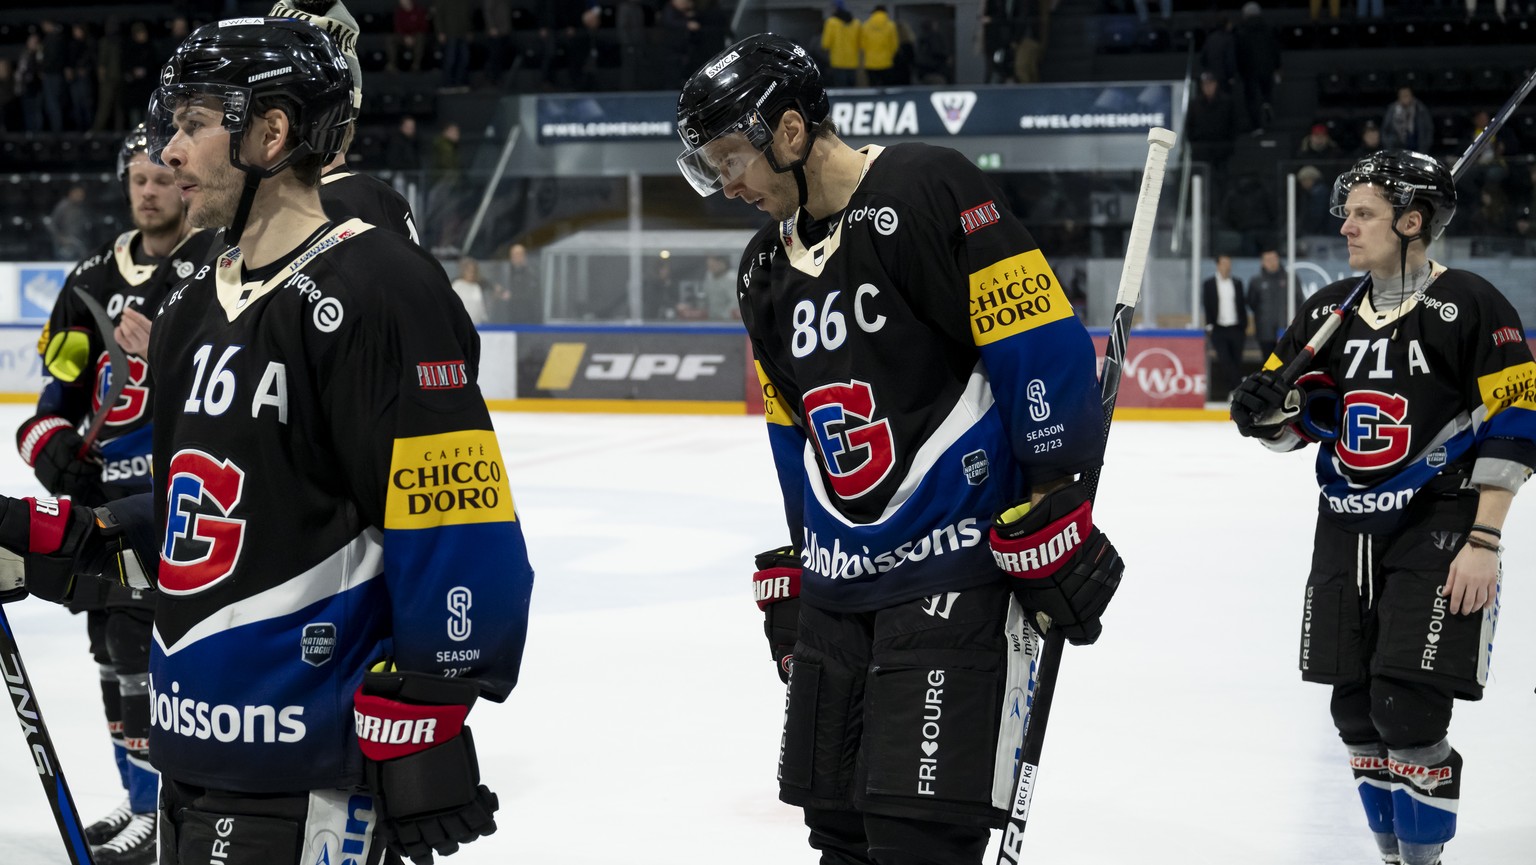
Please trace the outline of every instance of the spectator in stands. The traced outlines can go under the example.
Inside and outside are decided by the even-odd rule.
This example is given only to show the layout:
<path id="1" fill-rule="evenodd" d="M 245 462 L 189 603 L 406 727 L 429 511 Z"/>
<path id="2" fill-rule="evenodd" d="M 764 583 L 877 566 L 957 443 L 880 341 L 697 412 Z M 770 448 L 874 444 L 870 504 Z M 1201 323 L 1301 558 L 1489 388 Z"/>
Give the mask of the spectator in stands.
<path id="1" fill-rule="evenodd" d="M 620 77 L 627 89 L 649 90 L 650 70 L 644 56 L 647 44 L 647 31 L 645 21 L 645 6 L 638 0 L 621 0 L 615 11 L 615 26 L 620 50 Z"/>
<path id="2" fill-rule="evenodd" d="M 44 128 L 41 66 L 42 60 L 42 37 L 34 31 L 27 36 L 16 69 L 16 92 L 21 105 L 22 125 L 26 132 L 41 132 Z"/>
<path id="3" fill-rule="evenodd" d="M 1229 244 L 1212 244 L 1226 247 L 1229 251 L 1242 255 L 1256 255 L 1276 227 L 1275 198 L 1254 173 L 1243 173 L 1227 185 L 1228 189 L 1219 200 L 1221 204 L 1219 212 L 1221 223 L 1233 236 Z"/>
<path id="4" fill-rule="evenodd" d="M 1336 231 L 1340 224 L 1330 211 L 1331 188 L 1322 182 L 1322 173 L 1316 166 L 1309 165 L 1301 167 L 1296 176 L 1298 186 L 1297 205 L 1297 232 L 1304 235 L 1327 235 Z"/>
<path id="5" fill-rule="evenodd" d="M 543 298 L 537 266 L 531 261 L 526 246 L 515 242 L 508 250 L 509 271 L 507 283 L 496 291 L 496 320 L 517 324 L 538 324 L 543 322 Z"/>
<path id="6" fill-rule="evenodd" d="M 1506 0 L 1494 0 L 1495 13 L 1500 22 L 1505 22 Z M 1469 22 L 1475 17 L 1478 4 L 1478 0 L 1465 0 L 1466 12 L 1466 17 Z M 1375 0 L 1379 8 L 1381 0 Z M 1378 18 L 1380 13 L 1378 10 Z"/>
<path id="7" fill-rule="evenodd" d="M 65 117 L 68 106 L 66 71 L 68 63 L 68 37 L 61 25 L 54 20 L 45 20 L 41 22 L 42 35 L 42 54 L 39 68 L 42 85 L 42 100 L 47 130 L 51 132 L 63 132 L 66 126 Z"/>
<path id="8" fill-rule="evenodd" d="M 84 258 L 92 245 L 91 229 L 93 221 L 90 211 L 86 204 L 86 192 L 83 186 L 76 184 L 70 187 L 65 197 L 56 204 L 49 216 L 48 227 L 53 240 L 55 259 L 61 261 L 78 261 Z"/>
<path id="9" fill-rule="evenodd" d="M 1280 333 L 1291 320 L 1292 315 L 1288 307 L 1288 295 L 1294 295 L 1299 306 L 1301 296 L 1295 292 L 1293 280 L 1282 266 L 1280 256 L 1273 243 L 1265 243 L 1260 256 L 1261 270 L 1249 280 L 1245 297 L 1252 316 L 1255 337 L 1262 358 L 1267 359 L 1273 351 Z"/>
<path id="10" fill-rule="evenodd" d="M 456 183 L 461 173 L 459 150 L 461 131 L 457 122 L 449 122 L 442 129 L 433 144 L 431 169 L 435 172 L 437 180 Z"/>
<path id="11" fill-rule="evenodd" d="M 1273 98 L 1274 88 L 1281 78 L 1281 51 L 1279 41 L 1269 24 L 1263 18 L 1260 4 L 1251 0 L 1242 6 L 1242 19 L 1235 31 L 1236 55 L 1246 103 L 1253 128 L 1261 130 L 1273 123 Z"/>
<path id="12" fill-rule="evenodd" d="M 675 318 L 681 298 L 680 286 L 672 270 L 670 258 L 657 258 L 652 266 L 651 273 L 642 285 L 643 312 L 646 318 L 653 320 Z"/>
<path id="13" fill-rule="evenodd" d="M 1532 207 L 1527 205 L 1517 209 L 1515 213 L 1511 228 L 1511 235 L 1513 239 L 1512 251 L 1515 255 L 1524 256 L 1536 256 L 1536 228 L 1533 228 L 1532 215 Z"/>
<path id="14" fill-rule="evenodd" d="M 384 158 L 385 167 L 391 170 L 402 171 L 418 171 L 421 167 L 421 159 L 419 143 L 417 137 L 417 122 L 414 116 L 406 115 L 401 118 L 396 130 L 392 130 L 386 143 Z"/>
<path id="15" fill-rule="evenodd" d="M 1357 0 L 1357 17 L 1363 19 L 1369 17 L 1376 18 L 1380 18 L 1384 16 L 1384 4 L 1383 0 Z M 1469 3 L 1475 3 L 1475 0 L 1468 0 Z M 1497 0 L 1502 4 L 1503 0 Z"/>
<path id="16" fill-rule="evenodd" d="M 461 300 L 472 323 L 478 326 L 487 321 L 487 311 L 483 289 L 480 279 L 478 264 L 473 258 L 463 257 L 459 263 L 458 277 L 452 282 L 452 288 Z"/>
<path id="17" fill-rule="evenodd" d="M 914 84 L 914 64 L 916 48 L 916 34 L 904 18 L 895 21 L 898 38 L 898 45 L 888 77 L 888 86 L 909 86 Z"/>
<path id="18" fill-rule="evenodd" d="M 1433 150 L 1434 141 L 1432 116 L 1424 103 L 1416 98 L 1411 87 L 1399 87 L 1397 99 L 1387 107 L 1381 126 L 1383 146 L 1389 149 L 1404 149 L 1426 152 Z"/>
<path id="19" fill-rule="evenodd" d="M 914 71 L 918 84 L 933 85 L 945 85 L 953 83 L 951 40 L 946 38 L 937 20 L 929 18 L 922 23 L 922 30 L 917 41 L 914 60 Z"/>
<path id="20" fill-rule="evenodd" d="M 1224 185 L 1226 165 L 1233 152 L 1237 128 L 1235 109 L 1231 98 L 1220 90 L 1219 82 L 1213 73 L 1203 72 L 1200 78 L 1200 94 L 1190 101 L 1185 127 L 1185 134 L 1190 145 L 1192 158 L 1198 162 L 1207 163 L 1211 169 L 1210 201 L 1219 201 Z"/>
<path id="21" fill-rule="evenodd" d="M 700 286 L 700 303 L 707 318 L 715 320 L 740 320 L 740 311 L 737 295 L 737 273 L 727 256 L 711 255 L 705 259 L 705 273 Z"/>
<path id="22" fill-rule="evenodd" d="M 152 43 L 147 25 L 141 21 L 135 21 L 130 27 L 130 39 L 122 48 L 122 66 L 124 73 L 123 99 L 125 104 L 126 123 L 135 124 L 144 119 L 152 92 L 158 85 L 158 76 L 165 58 Z"/>
<path id="23" fill-rule="evenodd" d="M 388 54 L 387 69 L 394 71 L 401 69 L 400 60 L 402 52 L 407 53 L 409 70 L 414 72 L 420 69 L 422 58 L 426 51 L 426 38 L 430 28 L 429 12 L 414 0 L 397 0 L 397 5 L 393 12 L 393 22 Z"/>
<path id="24" fill-rule="evenodd" d="M 859 29 L 859 47 L 863 55 L 863 62 L 869 86 L 892 86 L 891 71 L 899 44 L 899 35 L 895 24 L 884 5 L 876 5 L 868 18 L 861 23 Z"/>
<path id="25" fill-rule="evenodd" d="M 1336 20 L 1340 17 L 1341 0 L 1328 0 L 1329 12 L 1329 17 Z M 1310 16 L 1312 20 L 1318 20 L 1320 13 L 1322 0 L 1310 0 Z"/>
<path id="26" fill-rule="evenodd" d="M 442 88 L 460 91 L 468 86 L 468 77 L 472 11 L 469 0 L 435 0 L 432 15 L 437 40 L 442 52 Z"/>
<path id="27" fill-rule="evenodd" d="M 1326 125 L 1318 123 L 1312 126 L 1308 134 L 1301 139 L 1296 154 L 1297 158 L 1312 162 L 1344 159 L 1344 151 L 1332 137 Z"/>
<path id="28" fill-rule="evenodd" d="M 1383 149 L 1381 139 L 1380 126 L 1373 120 L 1366 120 L 1361 126 L 1358 145 L 1348 157 L 1357 161 L 1359 159 Z"/>
<path id="29" fill-rule="evenodd" d="M 1138 19 L 1144 24 L 1148 23 L 1150 19 L 1149 10 L 1149 4 L 1148 0 L 1133 0 L 1133 6 Z M 1160 17 L 1166 21 L 1171 17 L 1171 0 L 1159 0 Z"/>
<path id="30" fill-rule="evenodd" d="M 1223 93 L 1233 95 L 1239 92 L 1237 87 L 1239 70 L 1237 65 L 1236 46 L 1232 20 L 1227 14 L 1216 15 L 1213 26 L 1207 35 L 1201 51 L 1201 68 L 1203 73 L 1213 76 L 1218 83 Z"/>
<path id="31" fill-rule="evenodd" d="M 1034 22 L 1021 21 L 1019 29 L 1019 37 L 1014 46 L 1014 80 L 1018 83 L 1036 83 L 1041 80 L 1040 69 L 1040 61 L 1043 56 L 1044 46 L 1036 37 Z"/>
<path id="32" fill-rule="evenodd" d="M 17 99 L 18 95 L 17 90 L 18 85 L 13 64 L 9 57 L 0 56 L 0 131 L 11 132 L 20 131 L 22 127 L 20 107 Z"/>
<path id="33" fill-rule="evenodd" d="M 667 79 L 665 83 L 668 88 L 679 86 L 694 66 L 692 60 L 699 50 L 703 26 L 698 17 L 693 0 L 671 0 L 661 11 L 659 21 L 667 48 Z"/>
<path id="34" fill-rule="evenodd" d="M 1005 83 L 1010 79 L 1013 69 L 1011 53 L 1015 39 L 1015 25 L 1009 0 L 986 0 L 982 8 L 981 21 L 985 74 L 984 83 Z"/>
<path id="35" fill-rule="evenodd" d="M 1216 274 L 1205 279 L 1202 285 L 1202 305 L 1205 331 L 1208 339 L 1208 356 L 1212 360 L 1208 383 L 1212 400 L 1224 401 L 1242 378 L 1241 365 L 1243 350 L 1250 321 L 1242 281 L 1231 275 L 1231 256 L 1219 253 L 1215 258 Z"/>
<path id="36" fill-rule="evenodd" d="M 124 128 L 125 114 L 123 103 L 123 49 L 121 20 L 115 16 L 109 16 L 105 21 L 103 34 L 96 44 L 96 113 L 90 128 L 91 132 L 114 131 Z"/>
<path id="37" fill-rule="evenodd" d="M 96 102 L 96 46 L 84 23 L 76 23 L 71 26 L 71 35 L 67 46 L 68 54 L 65 73 L 69 97 L 71 126 L 77 130 L 84 131 L 90 129 L 94 121 Z"/>
<path id="38" fill-rule="evenodd" d="M 847 10 L 844 0 L 835 0 L 832 11 L 824 21 L 821 42 L 822 49 L 827 55 L 828 87 L 851 87 L 857 85 L 857 73 L 860 65 L 859 42 L 860 22 Z"/>
<path id="39" fill-rule="evenodd" d="M 484 25 L 485 65 L 486 84 L 491 88 L 499 89 L 514 52 L 511 33 L 512 12 L 510 0 L 484 0 L 482 11 Z"/>

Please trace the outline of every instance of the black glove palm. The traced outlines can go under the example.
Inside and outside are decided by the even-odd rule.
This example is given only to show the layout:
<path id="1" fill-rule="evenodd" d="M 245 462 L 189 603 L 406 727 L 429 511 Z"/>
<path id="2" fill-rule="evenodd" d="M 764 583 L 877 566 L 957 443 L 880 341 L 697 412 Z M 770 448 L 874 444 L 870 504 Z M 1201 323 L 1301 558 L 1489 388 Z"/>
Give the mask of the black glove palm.
<path id="1" fill-rule="evenodd" d="M 1278 370 L 1262 370 L 1245 378 L 1234 392 L 1230 403 L 1230 416 L 1242 436 L 1273 439 L 1299 415 L 1303 396 L 1298 389 L 1285 383 Z"/>

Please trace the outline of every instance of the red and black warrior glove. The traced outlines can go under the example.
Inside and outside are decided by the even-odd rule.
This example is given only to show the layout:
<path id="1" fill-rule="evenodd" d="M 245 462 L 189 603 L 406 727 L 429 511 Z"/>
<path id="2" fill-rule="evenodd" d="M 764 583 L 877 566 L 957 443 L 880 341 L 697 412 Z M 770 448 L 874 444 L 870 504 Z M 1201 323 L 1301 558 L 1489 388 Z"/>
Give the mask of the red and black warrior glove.
<path id="1" fill-rule="evenodd" d="M 17 448 L 22 460 L 33 468 L 35 476 L 47 491 L 55 495 L 70 495 L 80 503 L 93 506 L 105 503 L 105 496 L 100 492 L 102 464 L 94 449 L 82 456 L 83 440 L 69 420 L 55 415 L 38 415 L 23 423 L 17 430 Z"/>
<path id="2" fill-rule="evenodd" d="M 357 737 L 365 759 L 365 779 L 376 797 L 381 837 L 390 849 L 420 865 L 431 865 L 434 852 L 446 856 L 456 852 L 459 845 L 496 832 L 493 816 L 499 805 L 496 795 L 481 783 L 472 736 L 463 722 L 481 690 L 476 682 L 427 674 L 400 672 L 369 672 L 353 697 Z"/>
<path id="3" fill-rule="evenodd" d="M 1076 483 L 1048 494 L 1032 508 L 1026 501 L 995 516 L 989 539 L 997 565 L 1013 577 L 1015 594 L 1038 631 L 1045 632 L 1035 616 L 1042 613 L 1050 617 L 1050 626 L 1062 628 L 1065 636 L 1075 645 L 1092 644 L 1102 632 L 1100 618 L 1119 584 L 1125 566 L 1107 537 L 1092 524 L 1091 503 L 1082 484 Z"/>
<path id="4" fill-rule="evenodd" d="M 787 684 L 795 644 L 798 634 L 799 594 L 802 565 L 792 547 L 786 546 L 758 554 L 755 558 L 756 571 L 753 576 L 754 593 L 757 604 L 765 614 L 764 628 L 781 680 Z"/>
<path id="5" fill-rule="evenodd" d="M 65 602 L 71 597 L 77 573 L 105 547 L 105 540 L 91 508 L 73 506 L 71 500 L 45 497 L 15 499 L 0 495 L 0 602 L 16 600 L 33 594 L 50 601 Z"/>

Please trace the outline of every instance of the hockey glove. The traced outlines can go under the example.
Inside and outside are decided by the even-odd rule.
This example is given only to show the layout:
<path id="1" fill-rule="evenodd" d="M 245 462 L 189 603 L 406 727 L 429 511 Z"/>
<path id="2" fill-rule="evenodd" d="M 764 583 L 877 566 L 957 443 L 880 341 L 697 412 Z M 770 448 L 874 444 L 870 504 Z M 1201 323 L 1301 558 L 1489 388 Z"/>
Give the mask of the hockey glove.
<path id="1" fill-rule="evenodd" d="M 1269 439 L 1275 439 L 1284 428 L 1296 420 L 1302 409 L 1302 394 L 1300 390 L 1285 384 L 1278 370 L 1262 370 L 1245 378 L 1234 391 L 1230 405 L 1230 416 L 1242 436 Z"/>
<path id="2" fill-rule="evenodd" d="M 800 576 L 802 571 L 801 562 L 792 547 L 786 546 L 758 554 L 755 559 L 756 571 L 753 576 L 754 593 L 758 606 L 765 614 L 764 628 L 781 680 L 787 684 L 798 630 Z"/>
<path id="3" fill-rule="evenodd" d="M 497 796 L 481 783 L 472 736 L 463 723 L 480 690 L 477 682 L 418 673 L 370 672 L 353 697 L 357 736 L 365 761 L 365 777 L 377 800 L 381 837 L 392 851 L 420 865 L 432 864 L 434 852 L 446 856 L 456 852 L 459 845 L 496 832 L 493 816 L 498 807 Z"/>
<path id="4" fill-rule="evenodd" d="M 1014 577 L 1014 592 L 1022 607 L 1031 614 L 1031 624 L 1044 635 L 1046 626 L 1062 628 L 1065 636 L 1075 645 L 1092 644 L 1102 632 L 1100 618 L 1118 586 L 1123 572 L 1123 561 L 1105 535 L 1092 524 L 1091 503 L 1082 484 L 1074 484 L 1046 495 L 1037 505 L 1021 504 L 996 515 L 990 534 L 991 548 L 999 567 Z M 1039 621 L 1040 613 L 1049 617 L 1049 624 Z"/>
<path id="5" fill-rule="evenodd" d="M 73 506 L 69 499 L 37 498 L 29 497 L 18 499 L 0 496 L 0 603 L 24 598 L 29 592 L 47 600 L 62 602 L 70 599 L 80 561 L 89 558 L 105 546 L 91 509 Z"/>
<path id="6" fill-rule="evenodd" d="M 40 415 L 27 420 L 17 430 L 18 451 L 23 461 L 33 468 L 35 476 L 47 491 L 54 495 L 70 495 L 82 503 L 93 505 L 105 503 L 105 498 L 100 491 L 102 465 L 94 450 L 82 457 L 83 440 L 70 421 L 55 415 Z"/>

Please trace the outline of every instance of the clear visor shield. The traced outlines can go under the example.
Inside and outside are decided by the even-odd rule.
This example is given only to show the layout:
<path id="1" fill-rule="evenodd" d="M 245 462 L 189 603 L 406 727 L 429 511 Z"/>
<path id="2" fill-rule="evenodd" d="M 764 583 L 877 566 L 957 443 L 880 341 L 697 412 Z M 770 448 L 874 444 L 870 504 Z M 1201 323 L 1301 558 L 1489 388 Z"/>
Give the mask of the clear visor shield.
<path id="1" fill-rule="evenodd" d="M 152 94 L 145 126 L 149 157 L 157 164 L 163 165 L 162 152 L 179 136 L 187 140 L 242 131 L 246 122 L 251 92 L 246 88 L 207 84 L 163 85 Z"/>
<path id="2" fill-rule="evenodd" d="M 764 150 L 771 141 L 771 131 L 760 114 L 753 111 L 714 137 L 685 151 L 677 160 L 680 171 L 700 196 L 710 196 L 741 177 L 756 160 L 764 158 Z M 683 137 L 688 141 L 693 128 L 684 126 Z"/>
<path id="3" fill-rule="evenodd" d="M 1346 172 L 1336 179 L 1331 196 L 1330 211 L 1332 215 L 1341 219 L 1347 218 L 1346 206 L 1349 195 L 1354 188 L 1363 184 L 1371 185 L 1376 188 L 1393 209 L 1394 215 L 1400 214 L 1405 207 L 1413 201 L 1416 187 L 1403 181 L 1366 173 Z"/>

